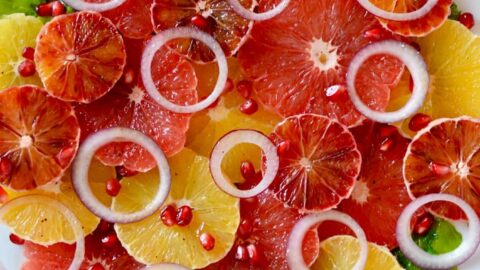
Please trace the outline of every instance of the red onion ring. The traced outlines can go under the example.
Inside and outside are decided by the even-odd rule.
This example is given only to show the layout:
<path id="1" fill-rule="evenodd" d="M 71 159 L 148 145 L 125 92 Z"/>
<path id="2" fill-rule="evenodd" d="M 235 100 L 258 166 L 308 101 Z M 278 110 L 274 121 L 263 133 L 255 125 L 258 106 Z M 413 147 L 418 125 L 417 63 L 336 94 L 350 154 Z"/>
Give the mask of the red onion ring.
<path id="1" fill-rule="evenodd" d="M 272 9 L 268 11 L 261 13 L 256 13 L 246 8 L 237 0 L 228 0 L 228 2 L 235 12 L 244 18 L 249 20 L 260 21 L 267 20 L 272 18 L 283 12 L 290 2 L 290 0 L 284 0 Z"/>
<path id="2" fill-rule="evenodd" d="M 160 264 L 159 264 L 147 266 L 142 270 L 190 270 L 190 269 L 180 265 L 171 263 L 162 263 Z"/>
<path id="3" fill-rule="evenodd" d="M 410 21 L 418 19 L 424 16 L 431 11 L 436 4 L 437 4 L 438 0 L 429 0 L 420 8 L 414 11 L 406 13 L 399 13 L 389 12 L 378 7 L 371 3 L 370 0 L 358 0 L 359 4 L 365 8 L 368 11 L 374 15 L 381 18 L 396 21 Z"/>
<path id="4" fill-rule="evenodd" d="M 310 214 L 300 219 L 295 225 L 288 240 L 287 255 L 287 261 L 290 269 L 301 270 L 308 270 L 309 268 L 306 264 L 303 258 L 303 251 L 302 246 L 306 233 L 314 226 L 328 220 L 339 222 L 348 226 L 356 235 L 359 241 L 360 249 L 359 259 L 351 270 L 360 270 L 364 269 L 368 255 L 368 244 L 365 233 L 361 227 L 353 218 L 346 214 L 334 210 L 330 210 L 326 212 Z"/>
<path id="5" fill-rule="evenodd" d="M 60 0 L 63 2 L 67 5 L 75 9 L 76 10 L 83 10 L 81 11 L 87 10 L 101 12 L 107 11 L 115 8 L 120 6 L 121 5 L 127 1 L 125 0 L 111 0 L 107 2 L 102 3 L 98 3 L 86 2 L 83 0 Z"/>
<path id="6" fill-rule="evenodd" d="M 200 111 L 208 107 L 218 99 L 222 93 L 227 81 L 228 73 L 228 66 L 226 58 L 222 48 L 214 38 L 203 31 L 189 27 L 178 27 L 163 31 L 158 34 L 149 41 L 143 53 L 141 63 L 141 74 L 146 89 L 149 95 L 160 105 L 170 111 L 178 113 L 192 113 Z M 182 106 L 171 102 L 159 93 L 152 77 L 151 66 L 155 53 L 169 41 L 178 38 L 192 38 L 203 42 L 215 54 L 219 69 L 218 77 L 214 89 L 207 98 L 193 105 Z"/>
<path id="7" fill-rule="evenodd" d="M 277 153 L 277 149 L 270 139 L 260 132 L 253 130 L 236 130 L 228 133 L 218 140 L 211 153 L 210 162 L 210 171 L 214 181 L 221 190 L 230 195 L 239 198 L 248 198 L 256 196 L 268 188 L 275 178 L 279 167 L 279 158 Z M 256 186 L 249 190 L 241 190 L 234 186 L 228 178 L 223 174 L 221 166 L 224 156 L 235 146 L 241 143 L 249 143 L 254 144 L 261 148 L 266 158 L 265 167 L 265 172 L 261 181 Z"/>
<path id="8" fill-rule="evenodd" d="M 160 208 L 168 196 L 170 190 L 171 180 L 168 162 L 163 152 L 154 141 L 144 134 L 138 131 L 127 128 L 112 128 L 102 130 L 88 137 L 79 148 L 78 153 L 73 165 L 72 177 L 74 189 L 86 207 L 95 214 L 105 220 L 114 223 L 132 223 L 143 219 L 151 215 Z M 126 141 L 136 143 L 147 149 L 156 161 L 159 171 L 160 184 L 156 196 L 144 209 L 137 212 L 129 213 L 122 213 L 116 212 L 105 206 L 96 198 L 91 189 L 88 180 L 88 173 L 91 161 L 96 151 L 101 147 L 111 142 L 124 142 Z"/>
<path id="9" fill-rule="evenodd" d="M 430 269 L 449 269 L 458 265 L 465 261 L 474 254 L 480 242 L 480 221 L 474 209 L 467 203 L 458 197 L 448 194 L 430 194 L 418 198 L 413 201 L 404 209 L 397 222 L 396 233 L 399 246 L 403 253 L 415 264 L 420 267 Z M 459 247 L 452 251 L 441 255 L 433 255 L 426 252 L 416 245 L 411 236 L 410 222 L 412 217 L 417 210 L 426 204 L 434 201 L 444 201 L 454 203 L 462 209 L 466 215 L 469 223 L 468 227 L 468 231 Z"/>
<path id="10" fill-rule="evenodd" d="M 349 65 L 346 77 L 347 79 L 347 89 L 351 100 L 357 110 L 368 118 L 381 123 L 391 123 L 403 120 L 415 114 L 421 107 L 425 99 L 429 85 L 429 76 L 426 64 L 418 51 L 411 46 L 403 42 L 389 40 L 385 40 L 371 44 L 360 50 L 354 57 Z M 405 105 L 397 111 L 389 112 L 381 112 L 370 109 L 361 99 L 356 91 L 355 80 L 357 74 L 362 64 L 370 57 L 379 54 L 387 54 L 399 58 L 406 65 L 412 76 L 414 87 L 411 97 Z"/>
<path id="11" fill-rule="evenodd" d="M 74 233 L 76 240 L 76 247 L 73 259 L 68 269 L 71 270 L 78 270 L 83 262 L 85 251 L 84 233 L 80 222 L 73 212 L 67 207 L 63 204 L 49 197 L 42 195 L 26 195 L 14 199 L 8 202 L 1 207 L 0 208 L 0 220 L 3 220 L 4 215 L 13 209 L 21 206 L 30 205 L 42 204 L 56 210 L 62 214 L 69 223 Z"/>

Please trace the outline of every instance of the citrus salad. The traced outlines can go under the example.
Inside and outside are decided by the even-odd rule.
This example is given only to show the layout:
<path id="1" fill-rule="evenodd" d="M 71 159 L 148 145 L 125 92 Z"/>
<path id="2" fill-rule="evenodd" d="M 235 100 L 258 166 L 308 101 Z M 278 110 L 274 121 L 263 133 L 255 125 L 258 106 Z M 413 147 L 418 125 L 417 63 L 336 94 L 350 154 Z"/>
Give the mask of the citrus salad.
<path id="1" fill-rule="evenodd" d="M 480 261 L 475 254 L 480 243 L 480 47 L 479 28 L 480 5 L 445 0 L 0 0 L 0 222 L 10 240 L 0 244 L 0 270 L 27 270 L 181 270 L 192 269 L 217 270 L 360 270 L 479 269 Z"/>

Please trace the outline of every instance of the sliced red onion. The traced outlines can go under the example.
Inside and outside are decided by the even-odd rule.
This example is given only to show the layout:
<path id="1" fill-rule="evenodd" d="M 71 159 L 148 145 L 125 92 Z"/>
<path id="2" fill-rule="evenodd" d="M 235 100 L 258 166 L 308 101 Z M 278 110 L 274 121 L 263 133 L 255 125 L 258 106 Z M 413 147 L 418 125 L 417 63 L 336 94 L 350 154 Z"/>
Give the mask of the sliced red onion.
<path id="1" fill-rule="evenodd" d="M 279 158 L 277 153 L 277 149 L 270 139 L 260 132 L 253 130 L 236 130 L 230 132 L 225 135 L 217 142 L 212 151 L 210 159 L 210 170 L 214 181 L 221 190 L 230 195 L 239 198 L 248 198 L 256 196 L 268 188 L 275 178 L 279 167 Z M 254 188 L 247 190 L 241 190 L 234 186 L 227 176 L 224 175 L 221 167 L 222 161 L 225 155 L 235 146 L 241 143 L 249 143 L 254 144 L 261 148 L 266 159 L 265 164 L 265 171 L 262 179 Z"/>
<path id="2" fill-rule="evenodd" d="M 111 0 L 107 2 L 99 3 L 87 2 L 83 0 L 60 0 L 63 2 L 67 5 L 77 10 L 85 11 L 86 10 L 93 11 L 102 12 L 113 9 L 120 6 L 121 5 L 127 1 L 125 0 Z"/>
<path id="3" fill-rule="evenodd" d="M 397 222 L 396 233 L 399 246 L 402 251 L 413 263 L 422 268 L 431 269 L 450 269 L 462 263 L 472 256 L 479 245 L 480 241 L 480 221 L 474 209 L 467 203 L 463 200 L 455 196 L 447 194 L 430 194 L 418 198 L 413 201 L 404 209 Z M 412 217 L 417 210 L 426 204 L 434 201 L 443 201 L 453 203 L 460 207 L 464 212 L 468 220 L 468 233 L 463 234 L 462 241 L 459 247 L 452 251 L 441 255 L 434 255 L 430 254 L 418 247 L 412 239 L 411 234 L 410 222 Z"/>
<path id="4" fill-rule="evenodd" d="M 163 31 L 158 34 L 149 41 L 143 53 L 141 63 L 141 74 L 146 89 L 150 96 L 159 104 L 168 110 L 178 113 L 192 113 L 200 111 L 208 107 L 218 99 L 222 93 L 226 83 L 228 75 L 228 66 L 226 58 L 222 48 L 214 38 L 203 31 L 189 27 L 178 27 Z M 173 103 L 160 94 L 156 87 L 152 77 L 151 67 L 153 59 L 157 51 L 169 41 L 180 38 L 189 38 L 199 40 L 212 50 L 216 57 L 219 69 L 218 77 L 214 89 L 208 97 L 201 101 L 193 105 L 188 105 L 184 106 Z"/>
<path id="5" fill-rule="evenodd" d="M 74 233 L 76 241 L 76 247 L 73 259 L 68 269 L 69 270 L 78 270 L 83 262 L 85 251 L 84 233 L 80 222 L 73 212 L 67 207 L 63 204 L 58 201 L 46 196 L 42 195 L 26 195 L 14 199 L 8 202 L 1 207 L 0 208 L 0 220 L 3 220 L 4 215 L 8 213 L 9 211 L 18 207 L 32 205 L 36 205 L 41 204 L 49 207 L 49 208 L 57 210 L 61 214 L 62 214 L 69 223 Z"/>
<path id="6" fill-rule="evenodd" d="M 168 162 L 163 152 L 152 139 L 140 132 L 132 129 L 119 127 L 115 128 L 105 129 L 95 133 L 86 139 L 80 147 L 76 158 L 73 165 L 72 177 L 74 188 L 79 197 L 86 207 L 95 214 L 105 220 L 114 223 L 130 223 L 139 221 L 151 215 L 158 210 L 167 198 L 170 190 L 171 182 L 170 171 Z M 100 202 L 95 196 L 90 188 L 88 174 L 91 161 L 96 151 L 101 147 L 112 142 L 126 142 L 126 141 L 135 143 L 145 148 L 152 156 L 156 161 L 159 171 L 159 177 L 160 185 L 154 198 L 144 209 L 137 212 L 129 213 L 122 213 L 114 211 Z"/>
<path id="7" fill-rule="evenodd" d="M 180 265 L 171 263 L 162 263 L 160 264 L 159 264 L 147 266 L 142 270 L 190 270 L 190 269 Z"/>
<path id="8" fill-rule="evenodd" d="M 365 9 L 374 15 L 381 18 L 396 21 L 409 21 L 417 19 L 423 17 L 432 10 L 435 5 L 437 4 L 438 0 L 429 0 L 420 8 L 414 11 L 405 13 L 396 13 L 387 11 L 377 7 L 369 0 L 357 0 Z"/>
<path id="9" fill-rule="evenodd" d="M 290 2 L 290 0 L 284 0 L 282 1 L 272 9 L 268 11 L 261 13 L 256 13 L 244 7 L 239 1 L 240 0 L 228 0 L 229 3 L 235 12 L 244 18 L 249 20 L 260 21 L 267 20 L 272 18 L 283 12 Z"/>
<path id="10" fill-rule="evenodd" d="M 303 250 L 302 246 L 306 233 L 316 225 L 318 225 L 327 220 L 339 222 L 348 226 L 355 234 L 359 240 L 360 252 L 359 259 L 351 270 L 363 270 L 367 261 L 368 253 L 368 244 L 365 233 L 361 227 L 353 218 L 346 214 L 333 210 L 321 213 L 310 214 L 300 219 L 295 225 L 289 237 L 287 251 L 287 261 L 290 269 L 301 270 L 308 270 L 309 268 L 306 264 L 303 257 Z"/>
<path id="11" fill-rule="evenodd" d="M 356 109 L 368 118 L 381 123 L 391 123 L 403 120 L 415 114 L 421 107 L 425 99 L 429 85 L 429 76 L 426 64 L 418 51 L 411 46 L 403 42 L 389 40 L 374 43 L 367 46 L 358 52 L 354 57 L 349 65 L 346 77 L 347 79 L 347 87 L 350 98 Z M 370 109 L 361 99 L 356 91 L 355 80 L 358 72 L 362 64 L 370 57 L 379 54 L 387 54 L 399 58 L 407 67 L 412 77 L 414 84 L 414 88 L 411 97 L 403 107 L 396 111 L 390 112 L 381 112 Z"/>

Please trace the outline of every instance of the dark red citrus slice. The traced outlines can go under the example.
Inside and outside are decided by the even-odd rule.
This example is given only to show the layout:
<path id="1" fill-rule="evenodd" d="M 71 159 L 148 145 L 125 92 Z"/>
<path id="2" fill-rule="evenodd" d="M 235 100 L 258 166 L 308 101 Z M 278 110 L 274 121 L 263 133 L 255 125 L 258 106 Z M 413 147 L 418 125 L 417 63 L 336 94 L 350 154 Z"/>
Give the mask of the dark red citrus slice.
<path id="1" fill-rule="evenodd" d="M 80 133 L 79 124 L 72 108 L 68 103 L 49 96 L 45 91 L 33 86 L 23 86 L 10 88 L 0 93 L 0 183 L 7 185 L 14 189 L 32 189 L 57 179 L 61 177 L 72 161 L 78 148 Z"/>
<path id="2" fill-rule="evenodd" d="M 355 1 L 335 0 L 329 1 L 307 0 L 291 1 L 284 12 L 270 20 L 256 23 L 252 29 L 250 37 L 241 48 L 239 52 L 239 61 L 246 74 L 253 82 L 255 92 L 262 103 L 272 110 L 283 116 L 287 116 L 303 113 L 314 113 L 336 118 L 342 123 L 349 126 L 359 124 L 364 117 L 355 110 L 345 90 L 333 95 L 334 89 L 344 89 L 346 70 L 353 56 L 362 48 L 372 41 L 393 37 L 382 28 L 374 17 L 366 11 Z M 403 70 L 403 64 L 394 58 L 386 56 L 375 56 L 368 60 L 362 67 L 357 79 L 357 90 L 365 103 L 374 110 L 384 110 L 387 106 L 391 87 L 397 84 Z M 260 9 L 269 9 L 274 0 L 260 2 Z M 380 31 L 378 38 L 366 35 L 367 31 L 374 29 Z M 328 88 L 331 86 L 340 86 L 337 88 Z"/>
<path id="3" fill-rule="evenodd" d="M 276 127 L 270 137 L 276 146 L 285 141 L 290 141 L 290 147 L 288 151 L 280 156 L 280 166 L 276 178 L 270 187 L 274 192 L 277 198 L 291 207 L 298 209 L 302 212 L 309 211 L 320 211 L 330 209 L 338 205 L 342 199 L 346 198 L 350 195 L 356 179 L 360 172 L 361 164 L 361 156 L 353 136 L 345 126 L 336 121 L 320 115 L 306 114 L 288 117 Z"/>
<path id="4" fill-rule="evenodd" d="M 243 43 L 247 34 L 250 30 L 253 22 L 247 20 L 236 14 L 227 1 L 211 0 L 155 0 L 152 9 L 152 18 L 156 32 L 160 32 L 166 29 L 178 26 L 191 25 L 209 33 L 218 41 L 227 56 L 234 55 Z M 210 49 L 200 42 L 192 40 L 176 43 L 176 48 L 193 60 L 203 62 L 208 62 L 214 60 L 214 56 Z M 253 5 L 253 0 L 239 0 L 245 7 L 249 7 Z"/>
<path id="5" fill-rule="evenodd" d="M 424 36 L 441 26 L 447 19 L 450 14 L 450 7 L 454 0 L 438 0 L 437 4 L 432 9 L 429 13 L 419 19 L 407 21 L 394 21 L 378 18 L 378 19 L 383 26 L 394 33 L 405 36 L 416 36 L 414 37 Z M 378 7 L 387 11 L 402 13 L 415 11 L 424 5 L 428 0 L 391 0 L 387 1 L 383 0 L 372 0 L 370 1 Z"/>
<path id="6" fill-rule="evenodd" d="M 80 12 L 56 17 L 43 27 L 37 38 L 37 43 L 35 53 L 35 61 L 38 72 L 48 92 L 52 95 L 62 100 L 87 103 L 97 99 L 106 94 L 114 85 L 121 76 L 125 65 L 126 57 L 124 42 L 121 36 L 112 22 L 98 13 L 88 12 Z"/>
<path id="7" fill-rule="evenodd" d="M 145 90 L 138 72 L 143 48 L 143 41 L 126 40 L 128 55 L 128 62 L 125 76 L 114 88 L 110 93 L 96 101 L 89 104 L 80 105 L 75 108 L 82 131 L 82 140 L 90 134 L 102 129 L 113 127 L 128 127 L 143 132 L 157 142 L 167 156 L 171 156 L 179 152 L 183 147 L 186 140 L 186 133 L 191 115 L 170 112 L 155 102 Z M 156 53 L 152 66 L 152 76 L 162 94 L 171 101 L 183 105 L 197 103 L 197 94 L 195 89 L 197 85 L 197 80 L 192 64 L 172 50 L 165 48 Z M 102 148 L 96 155 L 104 163 L 111 166 L 124 166 L 129 170 L 146 172 L 157 165 L 148 152 L 140 146 L 130 143 L 114 143 Z"/>
<path id="8" fill-rule="evenodd" d="M 405 183 L 411 196 L 416 197 L 432 193 L 446 193 L 460 197 L 472 206 L 480 216 L 480 121 L 469 117 L 451 119 L 445 118 L 433 121 L 429 126 L 418 133 L 413 139 L 407 150 L 403 169 Z M 460 208 L 450 204 L 438 202 L 430 205 L 430 209 L 442 216 L 452 219 L 466 218 Z"/>
<path id="9" fill-rule="evenodd" d="M 232 249 L 225 258 L 218 262 L 209 266 L 204 270 L 288 270 L 286 256 L 287 242 L 291 231 L 296 222 L 302 217 L 295 209 L 285 207 L 283 203 L 277 200 L 271 191 L 265 191 L 256 197 L 248 199 L 242 199 L 240 206 L 242 222 L 246 222 L 251 223 L 251 233 L 246 233 L 239 230 L 237 233 L 237 239 Z M 318 255 L 319 249 L 319 243 L 317 233 L 313 230 L 308 232 L 304 240 L 304 249 L 303 254 L 307 265 L 312 265 Z M 246 247 L 252 243 L 258 252 L 259 261 L 253 261 L 250 259 L 243 261 L 235 258 L 239 246 Z"/>

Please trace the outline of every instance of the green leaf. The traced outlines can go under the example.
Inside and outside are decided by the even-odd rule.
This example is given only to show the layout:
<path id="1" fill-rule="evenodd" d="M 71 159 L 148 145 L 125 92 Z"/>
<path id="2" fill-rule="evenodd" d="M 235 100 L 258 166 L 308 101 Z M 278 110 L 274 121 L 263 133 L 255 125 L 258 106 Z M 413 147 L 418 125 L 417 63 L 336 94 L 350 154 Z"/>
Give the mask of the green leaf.
<path id="1" fill-rule="evenodd" d="M 450 6 L 451 13 L 449 17 L 449 19 L 456 20 L 458 20 L 461 14 L 462 13 L 458 7 L 455 3 L 452 3 L 451 8 Z"/>
<path id="2" fill-rule="evenodd" d="M 45 0 L 0 0 L 0 15 L 6 15 L 16 13 L 24 13 L 27 15 L 36 15 L 36 13 L 35 9 L 38 4 L 45 2 Z"/>

